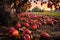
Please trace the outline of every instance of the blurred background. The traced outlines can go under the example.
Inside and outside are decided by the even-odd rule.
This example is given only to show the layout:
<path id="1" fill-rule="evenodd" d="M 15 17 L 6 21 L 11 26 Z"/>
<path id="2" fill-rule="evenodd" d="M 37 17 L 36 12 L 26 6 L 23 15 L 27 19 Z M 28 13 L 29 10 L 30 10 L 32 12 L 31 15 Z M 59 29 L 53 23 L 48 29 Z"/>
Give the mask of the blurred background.
<path id="1" fill-rule="evenodd" d="M 29 0 L 31 2 L 31 8 L 29 9 L 30 11 L 49 11 L 49 12 L 60 12 L 60 0 Z M 35 10 L 35 9 L 37 9 Z M 33 9 L 34 9 L 34 10 Z M 38 10 L 37 10 L 38 9 Z"/>

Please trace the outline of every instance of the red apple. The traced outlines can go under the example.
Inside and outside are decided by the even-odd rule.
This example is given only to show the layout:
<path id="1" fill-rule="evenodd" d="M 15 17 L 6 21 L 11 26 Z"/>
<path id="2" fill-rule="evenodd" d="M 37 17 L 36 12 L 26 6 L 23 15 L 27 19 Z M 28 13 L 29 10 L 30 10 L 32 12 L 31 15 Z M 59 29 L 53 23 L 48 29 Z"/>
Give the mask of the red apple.
<path id="1" fill-rule="evenodd" d="M 27 29 L 25 29 L 23 33 L 26 34 L 31 34 L 31 31 Z"/>
<path id="2" fill-rule="evenodd" d="M 32 25 L 32 29 L 36 30 L 37 29 L 37 25 Z"/>
<path id="3" fill-rule="evenodd" d="M 12 26 L 11 26 L 9 27 L 8 28 L 8 32 L 10 32 L 10 33 L 16 29 Z"/>
<path id="4" fill-rule="evenodd" d="M 29 27 L 29 23 L 24 23 L 24 27 Z"/>
<path id="5" fill-rule="evenodd" d="M 25 34 L 23 38 L 25 39 L 22 40 L 31 40 L 30 35 Z"/>
<path id="6" fill-rule="evenodd" d="M 16 30 L 14 30 L 11 34 L 12 37 L 18 37 L 19 36 L 19 32 Z"/>
<path id="7" fill-rule="evenodd" d="M 32 19 L 30 19 L 30 23 L 33 23 L 35 21 Z"/>
<path id="8" fill-rule="evenodd" d="M 48 33 L 44 32 L 41 34 L 41 36 L 42 38 L 47 40 L 48 38 L 49 40 L 50 36 Z"/>
<path id="9" fill-rule="evenodd" d="M 44 32 L 40 35 L 44 37 L 49 37 L 49 34 L 45 32 Z"/>
<path id="10" fill-rule="evenodd" d="M 18 22 L 15 26 L 17 27 L 15 28 L 20 28 L 21 26 L 20 22 L 19 24 Z"/>

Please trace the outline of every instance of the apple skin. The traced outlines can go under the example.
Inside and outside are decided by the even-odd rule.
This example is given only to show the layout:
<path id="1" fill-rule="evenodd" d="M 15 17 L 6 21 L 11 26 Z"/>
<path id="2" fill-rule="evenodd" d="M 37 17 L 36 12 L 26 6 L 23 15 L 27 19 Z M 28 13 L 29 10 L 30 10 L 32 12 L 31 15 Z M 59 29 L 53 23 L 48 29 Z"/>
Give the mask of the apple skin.
<path id="1" fill-rule="evenodd" d="M 24 23 L 24 27 L 29 27 L 29 23 Z"/>
<path id="2" fill-rule="evenodd" d="M 19 24 L 18 22 L 15 26 L 17 26 L 15 27 L 19 29 L 21 26 L 20 22 Z"/>
<path id="3" fill-rule="evenodd" d="M 33 24 L 34 20 L 33 19 L 29 19 L 31 20 L 29 21 L 31 25 Z"/>
<path id="4" fill-rule="evenodd" d="M 41 34 L 43 35 L 41 36 L 45 37 L 49 37 L 49 34 L 45 32 Z"/>
<path id="5" fill-rule="evenodd" d="M 50 37 L 50 35 L 48 33 L 44 32 L 41 34 L 41 38 L 46 39 L 44 40 L 48 40 Z"/>
<path id="6" fill-rule="evenodd" d="M 8 28 L 8 32 L 10 33 L 16 29 L 12 26 L 11 26 L 9 27 Z"/>
<path id="7" fill-rule="evenodd" d="M 32 29 L 35 30 L 37 29 L 37 25 L 32 25 Z"/>
<path id="8" fill-rule="evenodd" d="M 26 34 L 23 36 L 23 40 L 31 40 L 30 35 Z"/>
<path id="9" fill-rule="evenodd" d="M 11 36 L 14 37 L 18 37 L 19 36 L 19 32 L 17 30 L 13 30 L 15 31 L 12 31 Z"/>
<path id="10" fill-rule="evenodd" d="M 8 31 L 10 36 L 13 37 L 18 37 L 19 33 L 13 26 L 9 26 L 11 27 L 8 27 Z"/>
<path id="11" fill-rule="evenodd" d="M 23 33 L 24 34 L 29 34 L 30 36 L 31 32 L 31 31 L 27 29 L 25 29 Z"/>

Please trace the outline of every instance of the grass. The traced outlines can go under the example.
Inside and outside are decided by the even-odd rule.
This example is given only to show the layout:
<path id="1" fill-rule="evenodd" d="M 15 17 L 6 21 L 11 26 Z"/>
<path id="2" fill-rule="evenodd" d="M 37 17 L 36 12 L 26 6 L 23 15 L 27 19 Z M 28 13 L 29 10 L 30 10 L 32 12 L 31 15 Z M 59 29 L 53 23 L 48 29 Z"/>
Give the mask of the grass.
<path id="1" fill-rule="evenodd" d="M 40 14 L 44 15 L 55 16 L 60 17 L 60 12 L 31 12 L 34 14 Z"/>

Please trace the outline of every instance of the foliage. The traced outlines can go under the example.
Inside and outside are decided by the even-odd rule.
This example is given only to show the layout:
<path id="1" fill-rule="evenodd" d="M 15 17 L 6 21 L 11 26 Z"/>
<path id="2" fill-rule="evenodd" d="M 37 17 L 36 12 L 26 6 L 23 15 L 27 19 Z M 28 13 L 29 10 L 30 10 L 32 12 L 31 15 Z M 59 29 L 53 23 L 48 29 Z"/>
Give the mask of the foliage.
<path id="1" fill-rule="evenodd" d="M 32 12 L 39 12 L 39 8 L 38 7 L 34 7 L 32 10 Z"/>
<path id="2" fill-rule="evenodd" d="M 18 20 L 18 18 L 17 18 L 17 13 L 20 13 L 20 12 L 25 12 L 28 8 L 32 7 L 30 6 L 30 2 L 28 0 L 0 0 L 0 24 L 2 24 L 2 25 L 7 25 L 10 24 L 11 22 L 14 23 L 14 20 Z M 17 11 L 12 14 L 11 11 L 12 9 L 15 9 Z M 11 7 L 12 3 L 14 3 L 14 5 Z M 9 23 L 10 22 L 10 23 Z"/>
<path id="3" fill-rule="evenodd" d="M 32 12 L 43 12 L 43 10 L 39 9 L 41 8 L 35 7 L 32 9 Z"/>

